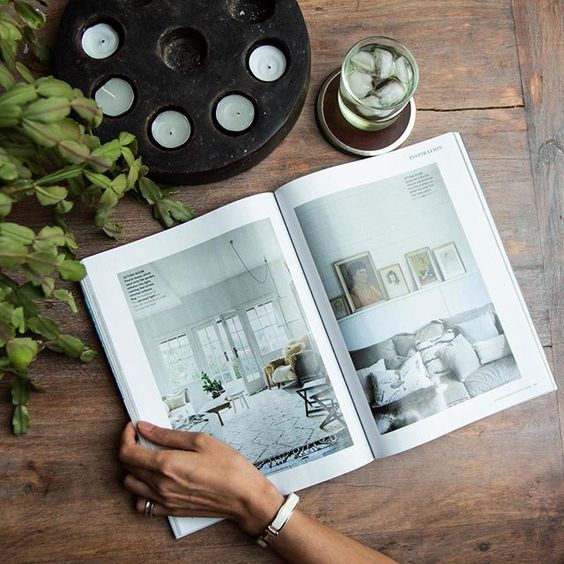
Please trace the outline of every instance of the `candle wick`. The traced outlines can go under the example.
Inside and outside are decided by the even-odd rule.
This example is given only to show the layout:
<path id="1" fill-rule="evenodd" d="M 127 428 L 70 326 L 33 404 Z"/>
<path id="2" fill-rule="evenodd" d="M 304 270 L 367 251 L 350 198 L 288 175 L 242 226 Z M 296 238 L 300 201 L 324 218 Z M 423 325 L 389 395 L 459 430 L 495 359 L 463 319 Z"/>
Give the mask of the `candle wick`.
<path id="1" fill-rule="evenodd" d="M 113 98 L 115 99 L 116 97 L 116 95 L 110 91 L 105 88 L 105 86 L 104 85 L 101 89 L 107 94 Z"/>

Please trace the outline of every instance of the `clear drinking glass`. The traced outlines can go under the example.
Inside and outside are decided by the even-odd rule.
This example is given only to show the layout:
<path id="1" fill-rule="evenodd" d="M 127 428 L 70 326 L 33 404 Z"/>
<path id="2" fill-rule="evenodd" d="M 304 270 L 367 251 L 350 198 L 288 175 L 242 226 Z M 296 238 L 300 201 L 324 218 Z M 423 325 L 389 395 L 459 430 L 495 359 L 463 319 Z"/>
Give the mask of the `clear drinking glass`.
<path id="1" fill-rule="evenodd" d="M 383 36 L 374 36 L 363 39 L 352 46 L 346 55 L 342 65 L 338 97 L 339 107 L 346 120 L 356 128 L 371 131 L 382 129 L 392 124 L 413 96 L 419 81 L 419 72 L 417 64 L 411 52 L 399 41 Z"/>

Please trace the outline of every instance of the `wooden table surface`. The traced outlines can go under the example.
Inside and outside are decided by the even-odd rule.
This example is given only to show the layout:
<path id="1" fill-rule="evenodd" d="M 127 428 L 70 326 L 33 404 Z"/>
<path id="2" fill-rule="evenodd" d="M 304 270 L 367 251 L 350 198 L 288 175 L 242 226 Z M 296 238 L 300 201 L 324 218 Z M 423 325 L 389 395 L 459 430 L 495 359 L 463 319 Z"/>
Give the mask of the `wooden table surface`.
<path id="1" fill-rule="evenodd" d="M 413 49 L 421 69 L 417 122 L 408 144 L 449 131 L 461 131 L 559 386 L 564 388 L 564 249 L 563 242 L 564 114 L 563 110 L 564 4 L 563 0 L 406 0 L 399 2 L 388 0 L 302 0 L 300 4 L 309 30 L 312 50 L 312 78 L 306 105 L 293 131 L 269 157 L 253 169 L 224 182 L 185 189 L 179 197 L 194 206 L 200 214 L 247 195 L 268 191 L 301 175 L 352 160 L 331 147 L 320 135 L 314 119 L 315 95 L 325 76 L 338 66 L 349 45 L 363 37 L 380 33 L 398 38 Z M 402 562 L 564 562 L 563 428 L 564 424 L 564 392 L 558 391 L 468 426 L 432 442 L 302 492 L 302 509 L 324 522 Z M 0 384 L 0 561 L 9 562 L 93 561 L 98 562 L 275 562 L 278 558 L 260 548 L 227 522 L 175 542 L 165 519 L 146 520 L 133 512 L 131 496 L 120 486 L 123 474 L 116 457 L 119 434 L 127 418 L 120 396 L 103 355 L 87 367 L 47 353 L 36 367 L 48 392 L 34 395 L 31 406 L 32 426 L 28 436 L 17 438 L 10 434 L 9 386 Z M 127 242 L 160 230 L 147 209 L 130 200 L 121 204 L 115 218 L 125 226 Z M 73 224 L 83 257 L 115 245 L 94 230 L 90 222 L 77 221 Z M 82 305 L 79 316 L 67 320 L 70 329 L 100 349 L 91 321 Z M 50 1 L 48 39 L 53 37 L 65 0 Z"/>

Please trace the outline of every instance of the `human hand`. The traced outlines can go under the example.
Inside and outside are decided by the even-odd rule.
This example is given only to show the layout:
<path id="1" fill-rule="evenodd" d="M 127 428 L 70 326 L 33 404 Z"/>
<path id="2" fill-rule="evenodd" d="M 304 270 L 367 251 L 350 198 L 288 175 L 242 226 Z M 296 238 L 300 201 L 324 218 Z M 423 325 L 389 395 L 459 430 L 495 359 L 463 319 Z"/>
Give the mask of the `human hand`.
<path id="1" fill-rule="evenodd" d="M 153 444 L 163 446 L 166 450 L 153 450 L 142 447 L 135 440 L 136 430 L 130 422 L 122 433 L 119 457 L 128 472 L 124 482 L 125 487 L 137 496 L 136 508 L 139 513 L 144 513 L 146 500 L 151 500 L 156 503 L 152 512 L 154 516 L 189 516 L 226 518 L 235 521 L 242 530 L 252 535 L 258 535 L 276 514 L 285 500 L 271 482 L 265 477 L 246 459 L 228 445 L 204 433 L 175 431 L 140 422 L 137 427 L 137 432 Z"/>

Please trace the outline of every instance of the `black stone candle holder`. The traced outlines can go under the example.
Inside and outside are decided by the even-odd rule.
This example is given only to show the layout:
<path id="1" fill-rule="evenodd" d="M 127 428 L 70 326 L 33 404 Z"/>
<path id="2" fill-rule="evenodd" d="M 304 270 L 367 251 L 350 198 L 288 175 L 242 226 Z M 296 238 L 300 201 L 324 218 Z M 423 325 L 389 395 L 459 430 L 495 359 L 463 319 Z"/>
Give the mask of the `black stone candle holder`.
<path id="1" fill-rule="evenodd" d="M 102 139 L 114 138 L 123 130 L 136 135 L 144 162 L 149 166 L 153 177 L 164 183 L 197 184 L 225 179 L 248 169 L 264 159 L 286 136 L 296 121 L 306 98 L 310 72 L 310 48 L 306 25 L 297 2 L 291 0 L 69 0 L 59 28 L 55 59 L 57 75 L 90 96 L 109 79 L 115 77 L 126 79 L 133 87 L 135 100 L 130 110 L 118 117 L 106 116 L 97 133 Z M 255 109 L 255 118 L 250 128 L 239 134 L 225 132 L 215 119 L 214 114 L 219 99 L 231 93 L 242 94 L 251 100 Z M 151 123 L 159 112 L 172 109 L 180 111 L 188 117 L 192 131 L 189 140 L 180 148 L 164 149 L 151 136 Z M 249 70 L 248 57 L 255 48 L 266 44 L 275 46 L 284 53 L 288 64 L 284 73 L 277 81 L 265 82 L 257 79 Z M 119 48 L 107 59 L 92 59 L 83 50 L 81 40 L 84 30 L 98 23 L 108 23 L 119 34 Z"/>

